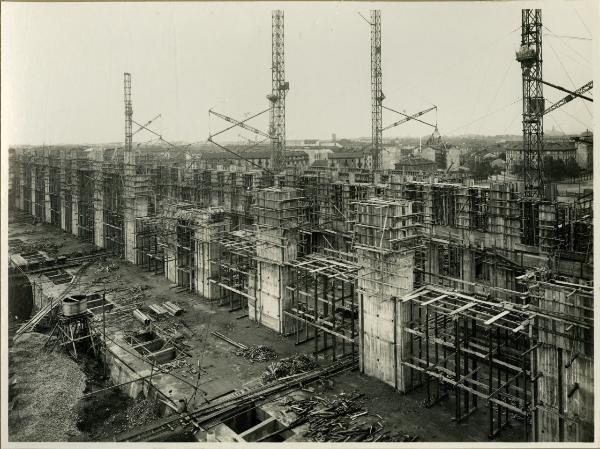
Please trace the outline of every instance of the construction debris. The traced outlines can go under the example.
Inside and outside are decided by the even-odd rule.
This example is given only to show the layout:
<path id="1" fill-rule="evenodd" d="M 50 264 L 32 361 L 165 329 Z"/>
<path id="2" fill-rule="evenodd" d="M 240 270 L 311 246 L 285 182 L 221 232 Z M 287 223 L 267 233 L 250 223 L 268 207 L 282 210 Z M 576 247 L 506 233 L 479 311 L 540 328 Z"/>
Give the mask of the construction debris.
<path id="1" fill-rule="evenodd" d="M 106 273 L 110 273 L 115 271 L 119 269 L 119 265 L 118 265 L 113 262 L 108 262 L 104 261 L 106 262 L 102 262 L 98 265 L 100 265 L 97 269 L 98 272 Z"/>
<path id="2" fill-rule="evenodd" d="M 41 239 L 34 242 L 24 242 L 20 240 L 15 241 L 11 242 L 10 247 L 10 252 L 15 254 L 30 253 L 36 253 L 39 251 L 43 251 L 50 255 L 55 255 L 58 253 L 58 249 L 63 246 L 63 242 L 58 241 L 54 240 L 45 239 Z"/>
<path id="3" fill-rule="evenodd" d="M 302 354 L 282 359 L 276 362 L 271 363 L 261 377 L 263 383 L 266 383 L 299 373 L 310 371 L 318 366 L 315 360 L 303 354 Z"/>
<path id="4" fill-rule="evenodd" d="M 342 392 L 334 399 L 323 398 L 316 395 L 305 399 L 290 398 L 284 403 L 288 408 L 288 412 L 293 412 L 297 417 L 293 425 L 297 425 L 308 422 L 308 429 L 304 436 L 314 442 L 356 442 L 399 441 L 403 442 L 416 440 L 417 436 L 395 432 L 392 436 L 391 431 L 384 431 L 383 419 L 378 415 L 372 414 L 365 410 L 361 401 L 362 394 L 356 392 L 348 394 Z"/>
<path id="5" fill-rule="evenodd" d="M 236 355 L 241 356 L 248 359 L 252 362 L 263 362 L 276 359 L 278 354 L 271 348 L 263 345 L 254 345 L 245 348 L 241 348 L 235 351 Z"/>

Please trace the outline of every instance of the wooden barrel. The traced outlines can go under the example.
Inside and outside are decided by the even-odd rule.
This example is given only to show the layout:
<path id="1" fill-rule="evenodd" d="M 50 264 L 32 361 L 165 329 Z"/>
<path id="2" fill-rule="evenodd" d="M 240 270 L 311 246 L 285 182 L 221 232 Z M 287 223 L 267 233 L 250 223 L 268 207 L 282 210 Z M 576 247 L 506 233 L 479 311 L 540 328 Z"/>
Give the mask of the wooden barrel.
<path id="1" fill-rule="evenodd" d="M 66 298 L 62 301 L 63 314 L 68 317 L 72 316 L 76 316 L 83 313 L 87 311 L 87 295 L 73 295 Z"/>

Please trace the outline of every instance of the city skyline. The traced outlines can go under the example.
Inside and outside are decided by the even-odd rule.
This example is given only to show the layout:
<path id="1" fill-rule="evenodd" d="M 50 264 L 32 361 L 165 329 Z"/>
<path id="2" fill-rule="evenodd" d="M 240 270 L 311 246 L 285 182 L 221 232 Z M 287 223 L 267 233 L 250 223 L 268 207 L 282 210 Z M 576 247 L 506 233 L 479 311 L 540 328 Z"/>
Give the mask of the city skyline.
<path id="1" fill-rule="evenodd" d="M 17 61 L 3 66 L 3 111 L 4 136 L 9 144 L 103 143 L 122 140 L 123 126 L 122 72 L 131 71 L 134 118 L 142 124 L 159 114 L 163 114 L 151 127 L 169 141 L 205 142 L 209 133 L 221 128 L 224 122 L 207 116 L 210 108 L 240 119 L 265 109 L 270 82 L 270 11 L 278 5 L 237 5 L 177 4 L 135 5 L 135 21 L 125 21 L 132 6 L 125 4 L 30 5 L 20 4 L 3 5 L 4 60 Z M 444 136 L 521 134 L 520 66 L 513 57 L 520 40 L 519 25 L 521 4 L 455 4 L 382 4 L 383 86 L 386 106 L 412 114 L 436 104 L 439 108 L 421 118 L 437 125 Z M 291 83 L 287 99 L 287 138 L 327 138 L 333 133 L 351 139 L 370 135 L 369 28 L 359 14 L 368 17 L 368 9 L 380 5 L 360 4 L 343 9 L 331 4 L 318 4 L 308 10 L 301 4 L 286 4 L 286 78 Z M 592 47 L 588 32 L 594 26 L 591 1 L 568 4 L 550 2 L 544 5 L 544 78 L 568 88 L 577 88 L 592 77 Z M 592 106 L 574 101 L 546 117 L 546 129 L 556 127 L 567 134 L 577 134 L 592 127 Z M 411 121 L 384 133 L 384 137 L 426 137 L 433 129 Z M 545 86 L 544 93 L 548 103 L 562 99 L 563 93 Z M 268 113 L 250 122 L 259 129 L 267 130 Z M 136 142 L 152 141 L 155 136 L 140 131 Z M 384 126 L 400 116 L 384 111 Z M 239 130 L 222 136 L 229 141 L 238 139 Z"/>

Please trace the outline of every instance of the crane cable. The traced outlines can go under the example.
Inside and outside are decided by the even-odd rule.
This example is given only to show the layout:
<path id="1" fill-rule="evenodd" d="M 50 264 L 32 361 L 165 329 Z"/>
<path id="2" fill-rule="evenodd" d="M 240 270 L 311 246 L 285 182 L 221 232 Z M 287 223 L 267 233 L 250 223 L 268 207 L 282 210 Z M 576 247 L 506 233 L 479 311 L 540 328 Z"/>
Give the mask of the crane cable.
<path id="1" fill-rule="evenodd" d="M 499 108 L 482 116 L 471 121 L 465 124 L 455 128 L 449 131 L 448 134 L 449 134 L 459 129 L 470 126 L 472 124 L 477 122 L 505 109 L 522 100 L 522 97 L 520 97 L 515 100 L 514 101 Z"/>
<path id="2" fill-rule="evenodd" d="M 582 18 L 577 9 L 574 8 L 574 10 L 579 19 L 586 30 L 588 34 L 588 36 L 592 37 L 593 35 L 587 25 Z"/>
<path id="3" fill-rule="evenodd" d="M 474 56 L 480 57 L 482 51 L 496 46 L 522 27 L 518 26 L 506 34 L 491 42 L 485 43 L 478 47 L 471 50 L 462 58 L 457 60 L 455 63 L 448 66 L 443 66 L 438 72 L 427 72 L 427 78 L 430 82 L 443 75 L 447 75 L 450 70 L 458 66 L 464 65 L 465 61 L 470 60 Z M 405 84 L 394 89 L 386 89 L 386 92 L 391 93 L 395 92 L 402 88 L 407 92 L 412 94 L 430 104 L 434 104 L 436 102 L 417 93 L 415 89 L 419 87 L 423 81 L 423 77 L 421 77 L 418 82 Z"/>
<path id="4" fill-rule="evenodd" d="M 512 61 L 509 63 L 507 63 L 507 68 L 502 78 L 501 82 L 498 86 L 494 95 L 491 101 L 487 110 L 488 113 L 494 105 L 499 93 L 505 82 L 507 78 L 507 76 L 512 66 Z M 481 128 L 481 126 L 478 130 L 478 134 Z"/>
<path id="5" fill-rule="evenodd" d="M 582 64 L 587 66 L 589 57 L 587 58 L 579 52 L 569 45 L 562 39 L 559 38 L 559 42 L 560 42 L 576 54 L 585 62 Z M 551 30 L 545 25 L 542 25 L 546 30 L 554 35 L 558 36 Z"/>
<path id="6" fill-rule="evenodd" d="M 552 51 L 558 60 L 558 61 L 570 82 L 573 89 L 577 89 L 577 87 L 573 81 L 567 70 L 554 48 L 551 44 L 549 44 Z M 587 104 L 584 102 L 585 107 L 590 117 L 593 117 L 591 112 Z"/>

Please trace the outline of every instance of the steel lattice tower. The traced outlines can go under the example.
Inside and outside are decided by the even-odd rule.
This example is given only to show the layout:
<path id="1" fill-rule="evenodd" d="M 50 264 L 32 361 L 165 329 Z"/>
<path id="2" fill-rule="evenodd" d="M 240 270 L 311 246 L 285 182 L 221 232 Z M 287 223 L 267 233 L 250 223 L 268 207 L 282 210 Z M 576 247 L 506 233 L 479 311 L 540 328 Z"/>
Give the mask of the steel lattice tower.
<path id="1" fill-rule="evenodd" d="M 543 95 L 542 72 L 542 25 L 541 10 L 522 9 L 522 28 L 521 47 L 517 54 L 517 61 L 521 62 L 522 74 L 522 93 L 523 153 L 523 178 L 526 196 L 544 197 L 543 160 L 543 117 L 545 108 Z"/>
<path id="2" fill-rule="evenodd" d="M 371 10 L 371 88 L 372 110 L 372 162 L 373 170 L 377 170 L 381 169 L 382 135 L 382 104 L 384 97 L 382 90 L 381 48 L 381 12 L 378 10 Z"/>
<path id="3" fill-rule="evenodd" d="M 286 93 L 289 88 L 289 84 L 285 80 L 284 41 L 284 13 L 280 10 L 274 10 L 272 13 L 272 91 L 268 98 L 271 104 L 270 117 L 270 128 L 269 133 L 271 137 L 272 146 L 271 163 L 273 171 L 276 173 L 285 168 L 285 101 Z"/>
<path id="4" fill-rule="evenodd" d="M 133 114 L 131 98 L 131 73 L 124 73 L 124 94 L 125 116 L 125 138 L 124 161 L 126 167 L 130 166 L 133 162 L 132 157 L 132 116 Z"/>

